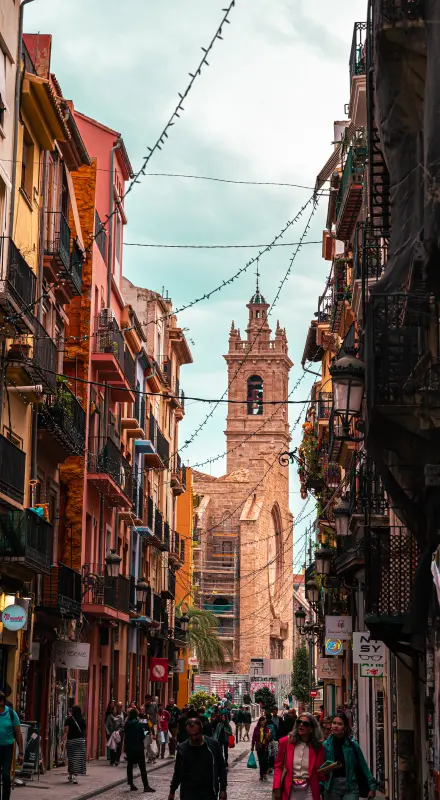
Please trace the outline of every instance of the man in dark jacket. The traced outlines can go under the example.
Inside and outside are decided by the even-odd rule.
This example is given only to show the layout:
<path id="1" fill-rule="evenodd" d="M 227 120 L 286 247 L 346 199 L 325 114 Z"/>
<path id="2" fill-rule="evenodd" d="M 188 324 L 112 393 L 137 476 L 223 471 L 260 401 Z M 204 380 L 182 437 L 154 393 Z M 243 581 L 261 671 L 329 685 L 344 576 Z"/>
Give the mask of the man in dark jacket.
<path id="1" fill-rule="evenodd" d="M 180 786 L 180 800 L 219 800 L 227 800 L 227 771 L 220 745 L 215 739 L 203 735 L 202 724 L 200 718 L 188 719 L 186 728 L 188 740 L 178 745 L 177 754 L 173 777 L 171 781 L 169 800 L 174 800 L 176 790 Z"/>
<path id="2" fill-rule="evenodd" d="M 124 744 L 124 748 L 127 758 L 127 781 L 132 791 L 138 791 L 133 781 L 133 765 L 138 764 L 143 782 L 144 792 L 148 792 L 152 793 L 156 791 L 149 785 L 145 762 L 144 740 L 145 734 L 144 728 L 138 717 L 137 709 L 130 709 L 125 727 Z"/>
<path id="3" fill-rule="evenodd" d="M 286 736 L 293 730 L 297 717 L 296 710 L 291 708 L 288 712 L 284 719 L 280 721 L 278 733 L 279 739 L 280 739 Z"/>

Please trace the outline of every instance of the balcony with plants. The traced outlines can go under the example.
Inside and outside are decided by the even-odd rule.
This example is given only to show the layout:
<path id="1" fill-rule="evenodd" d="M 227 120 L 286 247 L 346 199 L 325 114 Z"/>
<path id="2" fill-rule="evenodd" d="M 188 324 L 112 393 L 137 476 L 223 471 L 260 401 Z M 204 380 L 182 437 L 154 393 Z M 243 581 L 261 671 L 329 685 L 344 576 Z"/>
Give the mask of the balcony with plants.
<path id="1" fill-rule="evenodd" d="M 118 402 L 134 403 L 136 398 L 134 390 L 134 383 L 133 358 L 125 346 L 123 333 L 120 329 L 112 309 L 107 308 L 100 311 L 94 322 L 94 335 L 92 341 L 92 363 L 96 368 L 100 380 L 108 384 L 111 388 L 111 396 L 113 401 Z"/>
<path id="2" fill-rule="evenodd" d="M 13 337 L 20 333 L 31 333 L 34 329 L 34 303 L 36 295 L 36 276 L 20 251 L 16 246 L 12 238 L 0 235 L 0 320 L 3 325 L 7 318 L 11 320 L 6 327 L 6 335 Z"/>
<path id="3" fill-rule="evenodd" d="M 62 461 L 67 455 L 83 455 L 85 446 L 85 437 L 86 415 L 80 402 L 70 389 L 68 379 L 57 375 L 57 391 L 55 395 L 46 396 L 44 403 L 40 404 L 38 418 L 38 427 L 42 434 L 42 442 L 47 441 L 50 447 L 55 447 L 61 456 L 58 460 Z"/>
<path id="4" fill-rule="evenodd" d="M 16 337 L 9 345 L 6 355 L 6 373 L 8 378 L 17 385 L 25 385 L 32 383 L 41 386 L 44 393 L 56 395 L 57 391 L 57 380 L 58 348 L 56 343 L 52 338 L 50 334 L 35 317 L 33 323 L 33 336 L 29 340 L 27 335 Z"/>
<path id="5" fill-rule="evenodd" d="M 336 202 L 336 237 L 343 242 L 351 238 L 361 209 L 365 175 L 365 167 L 368 151 L 364 127 L 355 130 L 352 141 L 344 145 L 345 153 L 345 161 Z"/>
<path id="6" fill-rule="evenodd" d="M 308 418 L 303 425 L 303 438 L 298 450 L 298 458 L 299 462 L 298 473 L 300 480 L 300 490 L 302 499 L 306 499 L 308 492 L 312 492 L 316 495 L 322 488 L 324 480 L 323 447 L 322 441 L 318 439 L 317 424 L 313 421 L 314 413 L 309 413 Z"/>
<path id="7" fill-rule="evenodd" d="M 54 292 L 57 299 L 61 304 L 69 303 L 73 297 L 80 296 L 82 283 L 82 272 L 84 253 L 77 240 L 73 238 L 67 220 L 61 211 L 45 211 L 44 259 L 43 266 L 45 279 L 54 285 Z"/>

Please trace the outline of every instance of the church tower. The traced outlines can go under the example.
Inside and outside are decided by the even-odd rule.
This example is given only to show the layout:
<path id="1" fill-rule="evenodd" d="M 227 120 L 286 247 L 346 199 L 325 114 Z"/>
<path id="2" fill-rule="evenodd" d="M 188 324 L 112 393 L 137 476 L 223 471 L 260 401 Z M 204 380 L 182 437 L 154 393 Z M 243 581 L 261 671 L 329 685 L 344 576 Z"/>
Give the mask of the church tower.
<path id="1" fill-rule="evenodd" d="M 286 400 L 288 393 L 288 375 L 293 364 L 289 358 L 286 333 L 277 322 L 276 335 L 272 339 L 267 317 L 269 306 L 259 288 L 259 276 L 257 271 L 257 282 L 256 291 L 247 305 L 249 315 L 245 338 L 241 337 L 240 331 L 232 321 L 229 339 L 229 352 L 224 357 L 228 365 L 228 410 L 226 434 L 227 446 L 227 473 L 232 472 L 247 465 L 251 458 L 270 456 L 288 447 L 289 442 L 288 409 L 286 405 L 270 405 L 270 401 Z M 245 399 L 246 403 L 233 402 Z"/>

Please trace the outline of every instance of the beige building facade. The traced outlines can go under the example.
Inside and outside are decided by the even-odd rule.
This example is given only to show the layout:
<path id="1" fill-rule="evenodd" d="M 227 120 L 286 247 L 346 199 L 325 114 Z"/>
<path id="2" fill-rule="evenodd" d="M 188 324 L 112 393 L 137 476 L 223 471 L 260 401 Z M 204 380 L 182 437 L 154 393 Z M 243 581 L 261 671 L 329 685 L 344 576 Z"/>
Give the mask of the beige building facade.
<path id="1" fill-rule="evenodd" d="M 251 658 L 291 659 L 293 640 L 293 584 L 292 573 L 293 551 L 293 519 L 289 509 L 288 468 L 279 464 L 278 455 L 288 449 L 290 439 L 286 404 L 270 404 L 287 397 L 289 372 L 291 368 L 285 331 L 278 322 L 274 338 L 267 322 L 268 305 L 258 288 L 248 304 L 248 324 L 244 338 L 232 322 L 226 359 L 228 370 L 228 411 L 226 432 L 227 474 L 219 478 L 194 472 L 194 490 L 196 495 L 194 571 L 196 601 L 215 614 L 219 621 L 219 634 L 228 652 L 225 671 L 248 674 Z"/>

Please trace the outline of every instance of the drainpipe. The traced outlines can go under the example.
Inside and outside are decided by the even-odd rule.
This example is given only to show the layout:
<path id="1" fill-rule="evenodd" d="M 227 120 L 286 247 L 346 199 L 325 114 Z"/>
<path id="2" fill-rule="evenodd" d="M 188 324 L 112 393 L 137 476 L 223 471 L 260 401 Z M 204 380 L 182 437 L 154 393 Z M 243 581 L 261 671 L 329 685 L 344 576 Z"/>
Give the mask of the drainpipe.
<path id="1" fill-rule="evenodd" d="M 15 84 L 14 115 L 14 129 L 13 150 L 12 173 L 12 184 L 10 210 L 9 231 L 9 237 L 13 237 L 16 186 L 17 164 L 18 142 L 19 108 L 20 110 L 21 63 L 23 48 L 22 38 L 23 34 L 23 26 L 24 6 L 34 0 L 22 0 L 20 5 L 19 16 L 18 46 L 17 51 L 17 66 Z"/>
<path id="2" fill-rule="evenodd" d="M 114 190 L 113 186 L 114 182 L 114 164 L 115 152 L 121 147 L 121 140 L 119 139 L 115 146 L 111 149 L 110 160 L 110 179 L 109 186 L 110 190 L 109 221 L 108 244 L 107 284 L 107 307 L 111 308 L 111 290 L 112 274 L 113 252 L 113 232 Z"/>

